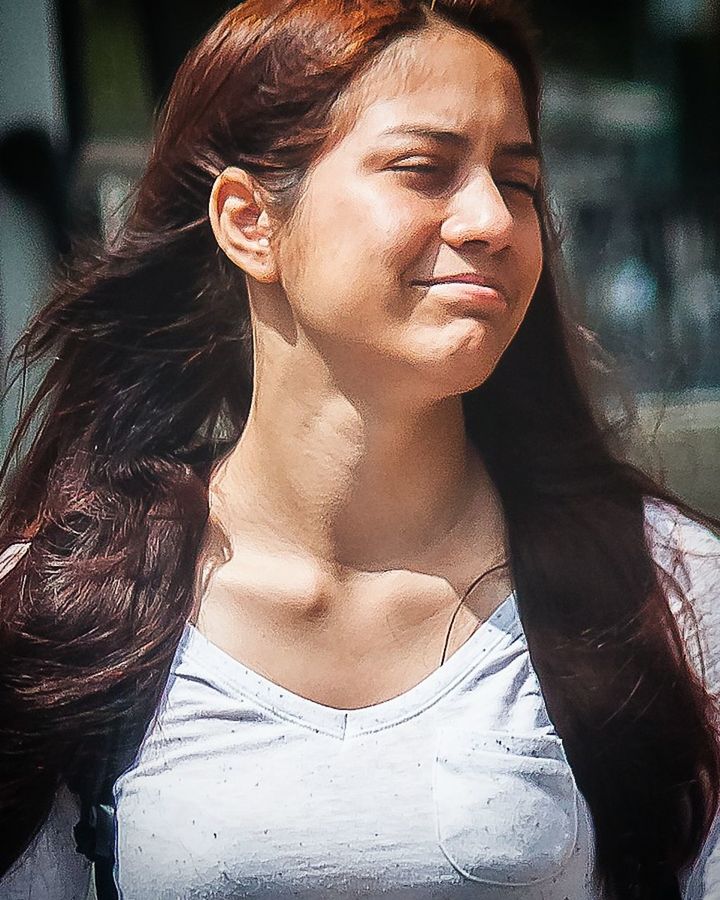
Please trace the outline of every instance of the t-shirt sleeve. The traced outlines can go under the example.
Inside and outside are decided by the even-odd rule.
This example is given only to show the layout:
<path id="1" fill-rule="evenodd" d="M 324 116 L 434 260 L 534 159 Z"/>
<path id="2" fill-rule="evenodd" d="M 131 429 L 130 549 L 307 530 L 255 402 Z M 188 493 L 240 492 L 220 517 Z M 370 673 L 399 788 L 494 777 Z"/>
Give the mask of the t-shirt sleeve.
<path id="1" fill-rule="evenodd" d="M 704 526 L 686 517 L 673 506 L 653 499 L 646 504 L 646 532 L 650 549 L 655 560 L 664 570 L 674 576 L 685 593 L 698 624 L 682 605 L 676 593 L 669 592 L 670 605 L 685 638 L 690 660 L 699 674 L 704 676 L 707 689 L 714 697 L 720 697 L 720 538 Z M 684 900 L 717 900 L 720 896 L 720 811 L 698 860 L 682 879 Z"/>
<path id="2" fill-rule="evenodd" d="M 90 891 L 92 867 L 89 861 L 76 850 L 73 832 L 73 827 L 79 817 L 79 803 L 64 785 L 57 793 L 49 816 L 44 826 L 25 852 L 15 863 L 0 881 L 0 900 L 86 900 L 91 896 Z"/>

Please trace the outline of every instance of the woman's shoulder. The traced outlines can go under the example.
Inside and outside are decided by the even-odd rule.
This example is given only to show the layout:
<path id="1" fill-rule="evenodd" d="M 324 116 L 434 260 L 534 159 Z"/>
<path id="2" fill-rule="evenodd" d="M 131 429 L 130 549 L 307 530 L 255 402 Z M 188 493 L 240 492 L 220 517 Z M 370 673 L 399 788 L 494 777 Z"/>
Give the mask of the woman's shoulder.
<path id="1" fill-rule="evenodd" d="M 671 503 L 655 498 L 645 498 L 645 533 L 649 549 L 656 563 L 666 572 L 677 579 L 683 591 L 690 592 L 697 601 L 709 601 L 709 610 L 717 607 L 717 592 L 720 585 L 720 535 L 711 528 L 687 515 Z"/>
<path id="2" fill-rule="evenodd" d="M 83 900 L 88 896 L 91 872 L 89 862 L 75 850 L 72 828 L 79 818 L 79 802 L 65 785 L 61 785 L 55 795 L 49 815 L 27 849 L 0 880 L 0 897 L 4 900 Z M 29 540 L 8 545 L 0 554 L 0 580 L 5 577 L 23 557 L 31 545 Z"/>
<path id="3" fill-rule="evenodd" d="M 715 531 L 685 514 L 673 504 L 654 498 L 645 498 L 645 530 L 648 547 L 661 575 L 665 573 L 671 578 L 663 579 L 671 609 L 677 619 L 686 642 L 690 658 L 700 673 L 705 672 L 706 684 L 712 693 L 720 695 L 720 537 Z M 677 588 L 678 586 L 689 602 L 684 604 Z"/>
<path id="4" fill-rule="evenodd" d="M 646 531 L 650 539 L 660 547 L 665 547 L 672 551 L 678 549 L 685 550 L 693 554 L 708 555 L 717 555 L 720 551 L 720 536 L 710 528 L 685 514 L 675 505 L 659 498 L 648 496 L 644 501 Z"/>

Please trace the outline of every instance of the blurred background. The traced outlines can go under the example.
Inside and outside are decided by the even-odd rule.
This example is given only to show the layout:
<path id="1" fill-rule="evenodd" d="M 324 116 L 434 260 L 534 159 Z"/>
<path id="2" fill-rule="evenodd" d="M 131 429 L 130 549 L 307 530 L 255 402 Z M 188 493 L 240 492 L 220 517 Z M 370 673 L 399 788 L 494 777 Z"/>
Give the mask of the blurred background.
<path id="1" fill-rule="evenodd" d="M 573 309 L 598 344 L 616 385 L 604 402 L 616 405 L 624 390 L 637 397 L 637 415 L 628 432 L 634 458 L 699 508 L 720 515 L 720 102 L 720 0 L 607 0 L 601 5 L 565 0 L 527 0 L 542 34 L 545 77 L 544 140 L 552 202 L 565 234 L 565 251 Z M 3 366 L 30 313 L 44 301 L 54 266 L 73 236 L 91 233 L 111 238 L 121 219 L 120 207 L 143 167 L 154 113 L 185 53 L 232 3 L 203 0 L 0 0 L 0 354 Z M 7 386 L 14 370 L 3 378 L 4 401 L 0 407 L 0 452 L 4 450 L 18 414 L 22 383 Z"/>

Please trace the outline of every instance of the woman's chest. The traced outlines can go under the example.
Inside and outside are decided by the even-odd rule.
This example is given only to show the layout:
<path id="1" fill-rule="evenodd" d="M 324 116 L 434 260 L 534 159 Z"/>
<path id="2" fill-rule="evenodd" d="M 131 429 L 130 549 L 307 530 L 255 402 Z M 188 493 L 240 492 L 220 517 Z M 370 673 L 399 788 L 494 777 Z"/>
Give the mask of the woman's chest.
<path id="1" fill-rule="evenodd" d="M 291 720 L 287 713 L 208 695 L 199 715 L 199 694 L 178 699 L 168 710 L 135 767 L 118 782 L 118 881 L 126 899 L 273 897 L 339 898 L 348 896 L 515 898 L 555 900 L 592 898 L 590 826 L 584 801 L 576 788 L 559 739 L 548 732 L 542 712 L 529 709 L 539 698 L 526 689 L 514 719 L 501 712 L 506 701 L 490 702 L 489 679 L 480 673 L 451 695 L 389 727 L 363 733 L 331 734 Z M 521 683 L 518 665 L 508 683 Z"/>

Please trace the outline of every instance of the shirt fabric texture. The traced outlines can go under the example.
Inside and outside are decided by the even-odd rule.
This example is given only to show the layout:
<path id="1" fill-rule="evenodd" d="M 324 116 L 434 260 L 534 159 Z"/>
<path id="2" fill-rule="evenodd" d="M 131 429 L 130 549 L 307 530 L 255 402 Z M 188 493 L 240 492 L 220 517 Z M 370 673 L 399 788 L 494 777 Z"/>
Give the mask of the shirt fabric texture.
<path id="1" fill-rule="evenodd" d="M 550 722 L 512 593 L 447 661 L 411 689 L 390 700 L 362 709 L 342 710 L 324 706 L 285 689 L 242 665 L 188 624 L 179 645 L 160 707 L 132 766 L 116 781 L 117 827 L 115 876 L 121 900 L 202 900 L 365 897 L 502 900 L 602 900 L 594 884 L 593 826 L 589 810 L 570 769 L 561 740 Z M 720 539 L 660 501 L 646 501 L 646 534 L 655 560 L 669 571 L 674 548 L 681 547 L 685 569 L 675 573 L 693 605 L 710 691 L 720 691 Z M 1 900 L 86 900 L 90 886 L 90 865 L 75 849 L 71 830 L 78 817 L 77 799 L 63 789 L 39 837 L 0 884 Z M 720 816 L 696 865 L 680 879 L 685 900 L 720 900 Z M 686 637 L 690 657 L 699 666 L 694 628 L 672 595 L 671 606 Z"/>

